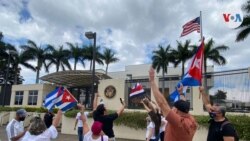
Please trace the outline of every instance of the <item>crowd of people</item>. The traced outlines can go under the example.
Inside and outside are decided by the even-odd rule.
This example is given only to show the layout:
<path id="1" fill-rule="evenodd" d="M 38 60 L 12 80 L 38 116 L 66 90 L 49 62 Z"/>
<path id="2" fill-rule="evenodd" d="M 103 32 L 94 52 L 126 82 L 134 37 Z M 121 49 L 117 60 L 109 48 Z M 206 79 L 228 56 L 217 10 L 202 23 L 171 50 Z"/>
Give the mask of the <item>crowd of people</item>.
<path id="1" fill-rule="evenodd" d="M 149 80 L 151 87 L 152 93 L 156 102 L 152 101 L 146 97 L 141 100 L 141 102 L 148 114 L 147 121 L 146 135 L 145 140 L 148 141 L 192 141 L 198 127 L 198 125 L 194 117 L 189 113 L 190 103 L 186 101 L 185 95 L 183 93 L 183 86 L 181 85 L 178 89 L 181 99 L 175 102 L 172 109 L 160 91 L 155 81 L 155 72 L 153 68 L 150 68 L 149 73 Z M 121 116 L 125 108 L 125 103 L 121 99 L 121 107 L 116 112 L 109 114 L 103 102 L 98 105 L 98 100 L 99 94 L 96 94 L 93 102 L 93 113 L 85 112 L 84 105 L 78 104 L 79 111 L 77 114 L 74 129 L 75 131 L 77 126 L 78 137 L 79 141 L 115 141 L 115 134 L 113 128 L 113 122 L 120 116 Z M 58 125 L 62 116 L 62 111 L 58 110 L 56 116 L 51 112 L 46 113 L 43 120 L 39 117 L 35 117 L 31 120 L 28 128 L 24 130 L 23 123 L 27 114 L 24 109 L 16 110 L 16 117 L 8 123 L 6 129 L 9 141 L 49 141 L 57 137 L 58 133 L 56 128 Z M 237 141 L 239 138 L 233 126 L 225 116 L 226 108 L 216 103 L 211 104 L 208 97 L 203 87 L 199 87 L 202 96 L 202 100 L 211 118 L 208 132 L 207 141 Z M 87 122 L 87 118 L 89 114 L 93 114 L 93 123 L 90 127 Z"/>

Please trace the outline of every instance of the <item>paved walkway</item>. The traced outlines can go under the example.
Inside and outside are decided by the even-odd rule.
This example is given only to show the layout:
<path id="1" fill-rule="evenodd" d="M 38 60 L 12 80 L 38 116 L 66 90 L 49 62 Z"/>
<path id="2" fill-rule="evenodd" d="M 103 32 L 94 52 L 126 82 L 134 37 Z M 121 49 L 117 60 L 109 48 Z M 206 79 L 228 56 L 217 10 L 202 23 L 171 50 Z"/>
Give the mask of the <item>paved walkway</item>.
<path id="1" fill-rule="evenodd" d="M 68 135 L 59 133 L 59 135 L 57 139 L 53 140 L 54 141 L 77 141 L 77 136 L 75 135 Z M 5 126 L 1 126 L 3 127 L 0 127 L 0 141 L 8 141 L 7 139 L 7 135 L 5 130 Z M 132 140 L 117 139 L 117 141 L 130 141 Z"/>

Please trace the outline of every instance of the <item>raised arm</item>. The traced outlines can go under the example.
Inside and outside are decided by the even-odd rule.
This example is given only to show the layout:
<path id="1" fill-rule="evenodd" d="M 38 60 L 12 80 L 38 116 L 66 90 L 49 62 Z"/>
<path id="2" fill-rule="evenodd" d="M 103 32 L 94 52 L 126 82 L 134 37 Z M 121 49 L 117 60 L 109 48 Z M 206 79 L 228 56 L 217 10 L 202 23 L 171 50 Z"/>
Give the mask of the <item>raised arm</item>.
<path id="1" fill-rule="evenodd" d="M 84 136 L 88 131 L 89 133 L 90 128 L 89 130 L 89 127 L 87 123 L 87 120 L 84 114 L 84 110 L 85 110 L 84 106 L 80 104 L 77 105 L 79 109 L 81 109 L 82 112 L 81 113 L 80 119 L 82 120 L 83 126 L 83 132 Z"/>
<path id="2" fill-rule="evenodd" d="M 118 116 L 120 116 L 123 112 L 125 108 L 125 104 L 123 100 L 121 104 L 122 105 L 120 109 L 118 110 L 117 111 Z"/>
<path id="3" fill-rule="evenodd" d="M 159 88 L 158 88 L 154 79 L 155 75 L 155 72 L 153 68 L 151 67 L 149 71 L 149 79 L 151 86 L 151 88 L 153 92 L 154 97 L 157 103 L 162 111 L 162 112 L 164 116 L 165 118 L 171 110 L 171 109 L 167 102 L 165 98 L 161 93 L 159 90 Z"/>
<path id="4" fill-rule="evenodd" d="M 97 107 L 98 101 L 97 103 L 99 95 L 98 93 L 95 93 L 95 95 L 93 103 L 93 111 L 95 111 Z"/>
<path id="5" fill-rule="evenodd" d="M 200 92 L 202 96 L 202 100 L 204 105 L 205 105 L 207 111 L 210 112 L 212 112 L 210 111 L 214 109 L 213 108 L 211 104 L 209 99 L 209 95 L 205 93 L 204 87 L 200 86 L 202 87 L 199 87 Z"/>
<path id="6" fill-rule="evenodd" d="M 180 99 L 186 101 L 186 98 L 184 94 L 183 93 L 183 85 L 181 83 L 179 88 L 178 86 L 177 89 L 180 96 Z"/>
<path id="7" fill-rule="evenodd" d="M 145 99 L 141 100 L 141 102 L 143 105 L 146 111 L 149 112 L 152 110 L 149 108 L 148 107 L 144 102 L 144 100 Z"/>
<path id="8" fill-rule="evenodd" d="M 53 121 L 52 125 L 55 127 L 57 127 L 59 124 L 62 117 L 62 111 L 59 109 Z"/>

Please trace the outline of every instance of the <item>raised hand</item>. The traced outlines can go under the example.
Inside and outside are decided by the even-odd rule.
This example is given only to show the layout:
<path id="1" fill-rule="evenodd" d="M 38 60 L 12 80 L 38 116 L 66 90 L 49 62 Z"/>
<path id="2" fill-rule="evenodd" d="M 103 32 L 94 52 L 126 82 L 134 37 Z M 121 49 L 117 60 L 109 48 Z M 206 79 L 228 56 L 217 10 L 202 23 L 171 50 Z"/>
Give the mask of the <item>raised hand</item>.
<path id="1" fill-rule="evenodd" d="M 155 71 L 151 65 L 149 72 L 149 81 L 154 81 L 155 73 Z"/>
<path id="2" fill-rule="evenodd" d="M 178 93 L 181 94 L 183 93 L 183 85 L 184 84 L 180 83 L 180 87 L 177 87 Z"/>

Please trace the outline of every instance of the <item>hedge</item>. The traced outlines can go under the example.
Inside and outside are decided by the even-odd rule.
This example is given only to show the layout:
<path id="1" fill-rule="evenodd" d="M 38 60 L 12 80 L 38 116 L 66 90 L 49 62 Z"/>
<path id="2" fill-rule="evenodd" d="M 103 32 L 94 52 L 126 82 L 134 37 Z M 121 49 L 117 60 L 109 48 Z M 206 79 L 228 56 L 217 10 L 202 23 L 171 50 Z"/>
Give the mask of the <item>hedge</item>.
<path id="1" fill-rule="evenodd" d="M 146 127 L 146 121 L 147 113 L 139 112 L 125 112 L 113 123 L 116 125 L 123 125 L 131 128 L 140 129 L 145 129 Z M 240 116 L 238 115 L 227 115 L 227 117 L 234 126 L 241 139 L 246 140 L 250 140 L 250 117 L 249 117 L 245 115 Z M 196 121 L 198 122 L 199 126 L 203 127 L 208 128 L 208 126 L 209 116 L 195 116 Z M 36 108 L 26 107 L 22 107 L 22 108 L 26 109 L 27 112 L 35 112 L 42 113 L 47 111 L 46 109 L 42 108 Z M 73 109 L 69 111 L 68 111 L 64 114 L 65 116 L 71 118 L 75 118 L 76 115 L 79 110 Z M 21 107 L 0 107 L 0 112 L 3 111 L 15 111 Z M 58 112 L 56 108 L 54 112 Z M 109 111 L 111 113 L 115 111 Z"/>
<path id="2" fill-rule="evenodd" d="M 48 110 L 43 107 L 35 108 L 37 107 L 0 107 L 0 112 L 7 111 L 18 111 L 16 110 L 23 108 L 21 109 L 25 109 L 27 112 L 31 112 L 44 113 L 48 111 Z M 57 113 L 58 109 L 56 108 L 52 110 L 54 111 L 52 112 Z"/>

